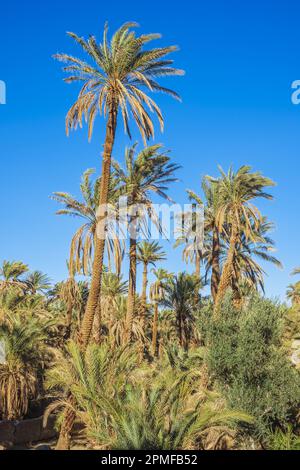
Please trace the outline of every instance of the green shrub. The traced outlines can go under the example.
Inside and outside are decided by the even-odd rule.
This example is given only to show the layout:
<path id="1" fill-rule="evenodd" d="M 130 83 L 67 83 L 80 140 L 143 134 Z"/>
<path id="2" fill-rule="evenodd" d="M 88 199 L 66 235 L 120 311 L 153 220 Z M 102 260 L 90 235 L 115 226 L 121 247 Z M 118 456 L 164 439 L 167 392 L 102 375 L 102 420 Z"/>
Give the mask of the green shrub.
<path id="1" fill-rule="evenodd" d="M 299 374 L 292 366 L 281 347 L 281 341 L 283 324 L 284 308 L 275 302 L 255 296 L 242 311 L 235 310 L 232 306 L 231 300 L 228 296 L 222 307 L 221 319 L 216 322 L 211 320 L 207 327 L 207 340 L 209 348 L 207 359 L 209 368 L 219 386 L 225 395 L 231 407 L 243 410 L 256 418 L 255 433 L 259 438 L 265 438 L 276 425 L 284 425 L 293 420 L 300 401 L 300 381 Z"/>

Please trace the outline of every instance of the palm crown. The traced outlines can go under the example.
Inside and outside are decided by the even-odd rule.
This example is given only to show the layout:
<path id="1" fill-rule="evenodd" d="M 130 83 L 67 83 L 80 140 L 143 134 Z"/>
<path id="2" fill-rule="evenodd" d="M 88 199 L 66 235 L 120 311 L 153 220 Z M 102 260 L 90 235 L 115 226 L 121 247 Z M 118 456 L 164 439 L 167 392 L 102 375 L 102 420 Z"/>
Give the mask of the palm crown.
<path id="1" fill-rule="evenodd" d="M 143 50 L 144 46 L 152 40 L 160 38 L 160 34 L 149 34 L 138 36 L 131 29 L 138 25 L 133 22 L 128 22 L 119 28 L 109 42 L 108 35 L 108 24 L 105 25 L 102 44 L 97 43 L 95 36 L 91 36 L 86 40 L 72 32 L 68 33 L 82 48 L 92 61 L 92 66 L 87 62 L 66 54 L 58 54 L 54 57 L 68 65 L 63 69 L 70 75 L 64 80 L 69 83 L 79 81 L 83 83 L 78 99 L 69 111 L 66 121 L 67 132 L 81 124 L 84 116 L 89 126 L 89 138 L 91 137 L 95 118 L 98 113 L 106 115 L 110 108 L 116 110 L 120 109 L 126 131 L 130 137 L 129 119 L 130 111 L 145 141 L 154 135 L 154 127 L 148 111 L 154 112 L 157 116 L 162 130 L 164 122 L 161 111 L 157 105 L 143 90 L 165 92 L 178 99 L 178 94 L 171 90 L 160 85 L 157 81 L 157 77 L 176 75 L 183 75 L 183 71 L 172 67 L 173 61 L 164 59 L 166 55 L 177 50 L 177 46 L 172 46 Z"/>

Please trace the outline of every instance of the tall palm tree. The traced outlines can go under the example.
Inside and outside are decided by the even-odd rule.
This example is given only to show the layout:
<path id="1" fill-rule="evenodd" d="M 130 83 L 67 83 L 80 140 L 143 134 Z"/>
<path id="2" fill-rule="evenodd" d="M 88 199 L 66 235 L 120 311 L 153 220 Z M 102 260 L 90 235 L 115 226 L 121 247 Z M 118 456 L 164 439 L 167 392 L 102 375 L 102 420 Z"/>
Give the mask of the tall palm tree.
<path id="1" fill-rule="evenodd" d="M 171 201 L 166 192 L 170 183 L 178 180 L 174 177 L 174 173 L 180 166 L 170 162 L 170 157 L 163 151 L 162 146 L 158 144 L 151 146 L 145 148 L 135 156 L 136 148 L 136 144 L 126 150 L 125 159 L 125 165 L 126 169 L 122 169 L 118 162 L 113 161 L 114 176 L 119 183 L 119 194 L 127 198 L 129 213 L 129 233 L 130 241 L 129 256 L 130 260 L 129 275 L 128 309 L 127 314 L 128 327 L 127 338 L 129 343 L 131 340 L 131 335 L 136 289 L 137 242 L 139 231 L 143 229 L 148 216 L 152 219 L 154 223 L 158 223 L 158 219 L 153 208 L 153 204 L 151 198 L 153 193 L 158 195 L 166 200 Z"/>
<path id="2" fill-rule="evenodd" d="M 150 291 L 150 298 L 154 303 L 154 312 L 152 330 L 152 348 L 153 356 L 156 356 L 157 352 L 157 344 L 158 322 L 159 304 L 163 299 L 164 295 L 165 283 L 172 278 L 172 274 L 161 268 L 159 269 L 151 269 L 155 277 L 155 280 L 151 286 Z"/>
<path id="3" fill-rule="evenodd" d="M 155 113 L 163 130 L 164 121 L 160 110 L 156 103 L 143 90 L 164 92 L 179 100 L 179 96 L 173 91 L 159 85 L 156 79 L 163 76 L 182 75 L 183 71 L 176 69 L 172 66 L 173 61 L 164 59 L 166 55 L 177 50 L 177 46 L 173 46 L 144 50 L 144 45 L 155 39 L 161 38 L 159 34 L 151 34 L 138 36 L 130 29 L 137 25 L 131 21 L 118 28 L 109 43 L 108 36 L 108 25 L 105 25 L 102 43 L 98 44 L 95 37 L 91 36 L 87 40 L 72 33 L 68 33 L 82 48 L 92 62 L 92 64 L 66 54 L 58 54 L 54 57 L 68 65 L 64 69 L 69 75 L 65 80 L 68 84 L 77 81 L 82 82 L 83 86 L 76 101 L 69 111 L 66 118 L 66 130 L 75 129 L 81 125 L 84 117 L 88 123 L 88 134 L 91 139 L 94 123 L 97 113 L 103 113 L 107 120 L 102 165 L 102 176 L 97 215 L 97 235 L 95 243 L 91 285 L 86 309 L 81 328 L 81 344 L 84 349 L 87 345 L 91 334 L 94 318 L 99 302 L 101 290 L 106 224 L 105 211 L 108 201 L 109 186 L 111 167 L 111 158 L 116 134 L 118 113 L 122 115 L 125 130 L 130 136 L 129 119 L 130 112 L 144 140 L 154 136 L 154 127 L 153 122 L 147 111 L 147 108 Z M 61 443 L 57 446 L 62 449 L 70 441 L 67 437 L 74 420 L 74 413 L 68 412 L 66 421 L 67 425 L 63 427 Z"/>
<path id="4" fill-rule="evenodd" d="M 66 215 L 80 219 L 84 222 L 75 233 L 71 241 L 69 262 L 68 263 L 72 272 L 86 275 L 90 275 L 92 257 L 96 241 L 97 217 L 97 211 L 101 182 L 101 178 L 98 178 L 92 183 L 91 178 L 95 171 L 94 169 L 88 169 L 83 174 L 81 180 L 80 189 L 82 200 L 77 199 L 68 193 L 64 192 L 55 192 L 51 198 L 64 206 L 64 208 L 56 212 L 57 215 Z M 116 273 L 120 273 L 124 250 L 122 243 L 116 236 L 114 222 L 117 217 L 117 210 L 116 206 L 117 198 L 113 179 L 111 179 L 109 188 L 108 199 L 111 208 L 115 208 L 111 219 L 107 218 L 106 235 L 106 251 L 110 267 L 114 258 Z"/>
<path id="5" fill-rule="evenodd" d="M 183 71 L 176 69 L 172 66 L 173 61 L 164 59 L 166 55 L 177 50 L 177 46 L 173 46 L 144 50 L 144 45 L 155 39 L 161 38 L 159 34 L 151 34 L 138 36 L 130 29 L 137 25 L 129 21 L 119 28 L 109 42 L 108 37 L 108 25 L 105 25 L 102 43 L 98 44 L 95 37 L 91 36 L 87 40 L 72 33 L 68 33 L 83 50 L 91 60 L 91 64 L 66 54 L 58 54 L 54 57 L 68 65 L 64 69 L 69 75 L 65 80 L 68 84 L 79 80 L 83 85 L 78 98 L 67 114 L 66 123 L 67 133 L 81 125 L 84 117 L 88 123 L 88 133 L 90 138 L 92 134 L 95 119 L 97 114 L 102 112 L 107 119 L 102 168 L 102 178 L 99 199 L 98 227 L 96 240 L 90 292 L 85 315 L 82 323 L 81 340 L 83 347 L 87 346 L 89 340 L 101 290 L 102 271 L 105 241 L 105 208 L 108 202 L 108 196 L 111 165 L 111 159 L 116 133 L 118 113 L 122 115 L 125 130 L 130 136 L 129 119 L 130 112 L 144 140 L 154 136 L 154 124 L 146 108 L 155 113 L 158 118 L 162 131 L 164 121 L 159 107 L 143 90 L 164 92 L 178 99 L 178 95 L 170 89 L 160 86 L 156 79 L 163 76 L 182 75 Z"/>
<path id="6" fill-rule="evenodd" d="M 260 172 L 251 172 L 251 167 L 247 166 L 242 166 L 235 174 L 231 167 L 226 175 L 220 167 L 221 177 L 218 181 L 217 179 L 208 177 L 209 181 L 219 184 L 219 188 L 221 200 L 217 213 L 217 224 L 220 231 L 225 231 L 230 240 L 226 260 L 223 268 L 215 304 L 215 316 L 219 311 L 219 305 L 226 291 L 231 285 L 234 275 L 234 259 L 236 252 L 236 247 L 240 240 L 241 233 L 245 234 L 246 239 L 255 241 L 255 236 L 254 229 L 257 229 L 262 219 L 259 209 L 251 202 L 257 198 L 273 199 L 271 195 L 265 192 L 265 188 L 275 184 L 271 179 L 264 177 Z"/>
<path id="7" fill-rule="evenodd" d="M 137 244 L 137 261 L 143 264 L 143 275 L 142 298 L 142 317 L 144 322 L 145 320 L 147 297 L 148 273 L 148 269 L 149 265 L 155 266 L 157 262 L 162 261 L 166 259 L 166 253 L 162 251 L 162 249 L 158 242 L 152 241 L 153 242 L 144 241 Z"/>

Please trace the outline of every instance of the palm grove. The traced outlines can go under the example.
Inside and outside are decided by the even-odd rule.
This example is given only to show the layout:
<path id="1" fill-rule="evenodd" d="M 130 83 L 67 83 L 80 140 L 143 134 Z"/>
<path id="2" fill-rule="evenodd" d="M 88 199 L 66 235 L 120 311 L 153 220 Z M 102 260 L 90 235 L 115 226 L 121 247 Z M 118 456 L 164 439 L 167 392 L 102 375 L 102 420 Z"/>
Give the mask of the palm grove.
<path id="1" fill-rule="evenodd" d="M 163 131 L 163 114 L 151 95 L 161 91 L 179 100 L 177 93 L 161 85 L 161 78 L 185 74 L 168 57 L 177 50 L 175 46 L 151 48 L 152 41 L 160 38 L 159 34 L 137 35 L 135 23 L 126 23 L 109 38 L 106 24 L 100 44 L 93 35 L 87 39 L 68 33 L 81 49 L 83 59 L 59 53 L 55 58 L 64 63 L 67 83 L 81 82 L 81 92 L 66 116 L 66 132 L 87 124 L 89 140 L 93 134 L 95 118 L 102 119 L 105 129 L 101 173 L 94 177 L 95 170 L 89 169 L 82 175 L 79 200 L 66 192 L 55 192 L 52 197 L 60 206 L 58 214 L 76 217 L 82 222 L 71 240 L 68 264 L 69 278 L 53 286 L 47 276 L 40 272 L 30 272 L 23 262 L 4 262 L 1 269 L 0 298 L 0 337 L 5 356 L 0 362 L 0 418 L 9 420 L 22 419 L 28 415 L 32 403 L 46 396 L 51 403 L 45 411 L 45 420 L 54 412 L 60 430 L 56 449 L 71 449 L 77 437 L 74 424 L 82 428 L 85 448 L 116 449 L 190 449 L 249 448 L 290 449 L 299 447 L 298 426 L 300 395 L 299 371 L 290 359 L 291 345 L 299 336 L 299 283 L 289 287 L 288 294 L 292 307 L 264 298 L 264 261 L 281 268 L 281 263 L 274 255 L 275 244 L 270 235 L 274 225 L 258 209 L 260 199 L 272 199 L 273 181 L 246 165 L 238 169 L 218 170 L 217 176 L 204 176 L 200 189 L 187 191 L 187 200 L 204 209 L 204 239 L 195 229 L 192 218 L 183 226 L 173 249 L 182 249 L 183 258 L 193 265 L 192 273 L 171 273 L 159 266 L 167 257 L 159 242 L 148 238 L 147 221 L 151 220 L 161 234 L 163 230 L 153 203 L 154 197 L 170 203 L 169 186 L 176 182 L 179 168 L 162 145 L 146 143 L 154 137 L 154 115 Z M 143 141 L 140 145 L 130 143 L 124 152 L 124 167 L 113 158 L 117 126 L 123 126 L 130 140 L 132 125 L 136 125 Z M 126 237 L 117 237 L 113 220 L 121 217 L 120 200 L 125 197 L 128 203 L 127 223 L 130 228 Z M 124 274 L 124 256 L 129 260 L 128 276 Z M 141 293 L 137 291 L 137 277 L 141 274 L 142 281 Z M 109 212 L 98 209 L 110 206 Z M 153 281 L 149 287 L 150 269 Z"/>

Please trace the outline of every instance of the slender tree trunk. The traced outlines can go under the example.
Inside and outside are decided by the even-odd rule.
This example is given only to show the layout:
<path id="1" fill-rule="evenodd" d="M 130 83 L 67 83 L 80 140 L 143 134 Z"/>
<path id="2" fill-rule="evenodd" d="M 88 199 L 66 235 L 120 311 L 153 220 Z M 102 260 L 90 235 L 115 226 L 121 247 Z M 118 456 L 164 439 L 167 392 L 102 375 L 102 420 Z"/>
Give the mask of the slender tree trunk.
<path id="1" fill-rule="evenodd" d="M 195 275 L 197 278 L 197 279 L 201 280 L 200 273 L 201 258 L 199 252 L 197 252 L 195 262 Z"/>
<path id="2" fill-rule="evenodd" d="M 241 308 L 243 304 L 243 300 L 241 296 L 241 295 L 236 278 L 234 279 L 232 283 L 233 299 L 233 304 L 235 307 L 235 308 L 239 309 Z"/>
<path id="3" fill-rule="evenodd" d="M 102 171 L 102 175 L 99 206 L 100 210 L 98 216 L 97 233 L 95 247 L 94 260 L 92 270 L 92 277 L 88 300 L 81 328 L 81 332 L 80 339 L 83 349 L 86 347 L 89 341 L 92 329 L 94 318 L 96 312 L 101 291 L 102 276 L 106 229 L 105 220 L 106 215 L 105 208 L 108 202 L 108 195 L 110 179 L 111 165 L 111 157 L 114 143 L 117 121 L 117 114 L 115 110 L 111 110 L 109 116 L 106 133 L 106 138 L 104 147 Z"/>
<path id="4" fill-rule="evenodd" d="M 216 298 L 220 281 L 220 247 L 219 234 L 217 228 L 214 228 L 213 232 L 212 257 L 212 265 L 211 288 L 211 292 L 214 303 L 216 300 Z"/>
<path id="5" fill-rule="evenodd" d="M 111 158 L 115 137 L 117 122 L 117 110 L 112 107 L 109 112 L 108 122 L 107 123 L 102 165 L 102 174 L 100 196 L 99 202 L 100 214 L 98 214 L 97 235 L 95 240 L 94 257 L 92 272 L 92 277 L 87 304 L 79 335 L 79 342 L 83 351 L 87 347 L 91 334 L 95 315 L 100 297 L 104 254 L 105 242 L 105 229 L 106 229 L 104 208 L 107 204 L 110 178 L 111 164 Z M 71 432 L 75 421 L 76 415 L 72 409 L 67 409 L 65 415 L 62 425 L 59 439 L 57 445 L 57 449 L 62 450 L 63 448 L 68 449 L 70 445 Z"/>
<path id="6" fill-rule="evenodd" d="M 156 356 L 157 352 L 157 341 L 158 323 L 158 304 L 159 303 L 155 302 L 154 313 L 153 321 L 152 336 L 152 346 L 153 356 Z"/>
<path id="7" fill-rule="evenodd" d="M 68 302 L 67 307 L 67 326 L 66 330 L 65 339 L 68 340 L 71 336 L 72 324 L 72 320 L 73 306 L 72 302 Z"/>
<path id="8" fill-rule="evenodd" d="M 76 416 L 74 412 L 71 408 L 66 408 L 64 412 L 64 416 L 62 424 L 60 431 L 59 438 L 56 446 L 56 450 L 69 450 L 71 441 L 70 440 L 70 434 L 72 430 Z M 75 406 L 75 401 L 73 397 L 70 395 L 68 399 L 71 406 Z"/>
<path id="9" fill-rule="evenodd" d="M 182 323 L 182 319 L 181 312 L 178 316 L 177 321 L 178 333 L 179 339 L 179 343 L 182 348 L 183 345 L 183 338 Z"/>
<path id="10" fill-rule="evenodd" d="M 201 257 L 199 251 L 197 251 L 195 259 L 195 275 L 197 280 L 201 281 L 201 271 L 200 273 L 201 265 Z M 195 305 L 196 307 L 198 302 L 199 296 L 199 289 L 196 289 L 194 299 Z M 200 284 L 199 282 L 199 286 L 200 288 Z"/>
<path id="11" fill-rule="evenodd" d="M 234 258 L 236 250 L 236 246 L 238 239 L 238 229 L 237 224 L 233 223 L 232 226 L 230 241 L 227 257 L 223 270 L 220 281 L 215 303 L 214 314 L 215 318 L 219 316 L 221 302 L 227 290 L 231 286 L 234 273 Z"/>
<path id="12" fill-rule="evenodd" d="M 130 259 L 129 276 L 128 301 L 127 305 L 126 328 L 126 343 L 130 343 L 132 339 L 132 335 L 133 319 L 135 306 L 136 284 L 136 278 L 137 256 L 137 245 L 136 234 L 137 222 L 135 218 L 131 218 L 130 225 L 131 238 L 130 239 L 130 248 L 129 255 Z"/>
<path id="13" fill-rule="evenodd" d="M 99 296 L 99 299 L 95 316 L 94 321 L 94 327 L 93 325 L 94 331 L 94 339 L 96 344 L 100 344 L 101 342 L 101 332 L 102 320 L 101 303 L 101 299 Z"/>
<path id="14" fill-rule="evenodd" d="M 142 297 L 142 322 L 145 327 L 146 319 L 146 315 L 147 299 L 147 295 L 148 275 L 148 268 L 147 263 L 144 264 L 143 273 L 143 278 Z"/>

